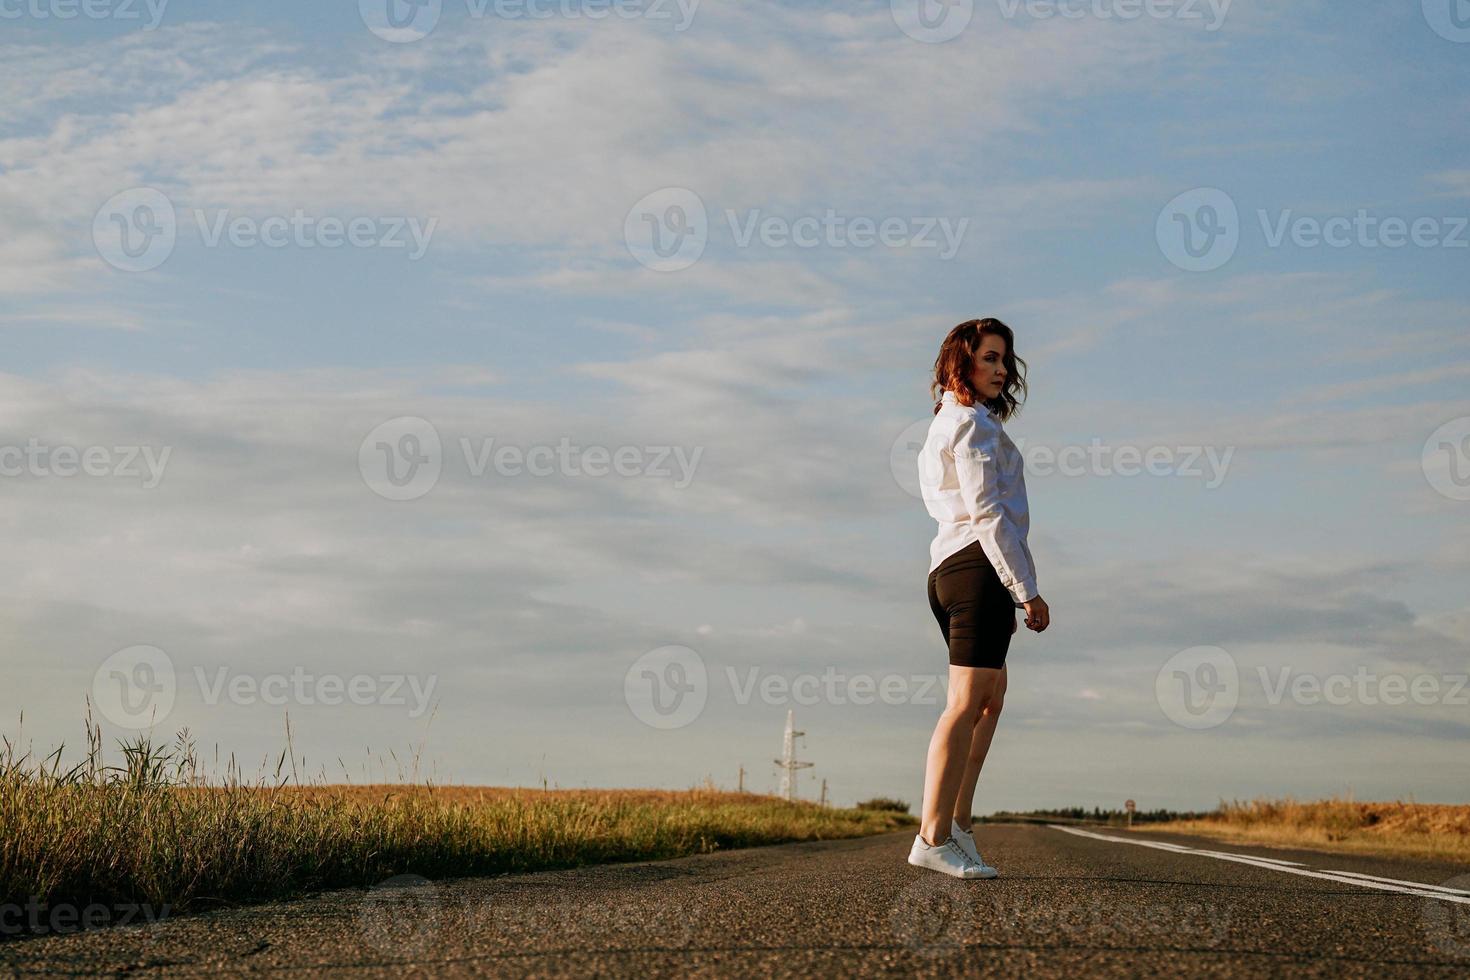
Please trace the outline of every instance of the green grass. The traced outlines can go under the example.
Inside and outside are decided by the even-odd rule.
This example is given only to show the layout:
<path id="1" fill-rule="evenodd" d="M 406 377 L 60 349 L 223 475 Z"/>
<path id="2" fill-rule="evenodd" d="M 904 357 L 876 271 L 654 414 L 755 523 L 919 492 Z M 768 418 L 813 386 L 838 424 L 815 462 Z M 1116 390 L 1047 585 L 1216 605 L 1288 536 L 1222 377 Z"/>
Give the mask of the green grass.
<path id="1" fill-rule="evenodd" d="M 531 871 L 612 862 L 658 859 L 783 842 L 866 836 L 915 824 L 916 818 L 894 809 L 840 809 L 705 786 L 688 790 L 578 790 L 440 786 L 424 783 L 355 786 L 296 782 L 282 753 L 274 775 L 246 783 L 231 762 L 229 776 L 217 785 L 204 785 L 187 731 L 170 746 L 154 746 L 145 735 L 120 743 L 121 764 L 104 764 L 100 729 L 87 717 L 88 757 L 69 770 L 60 768 L 61 749 L 37 761 L 5 739 L 0 759 L 0 903 L 83 906 L 95 903 L 169 908 L 176 913 L 229 904 L 262 902 L 328 888 L 371 885 L 408 872 L 432 879 Z"/>

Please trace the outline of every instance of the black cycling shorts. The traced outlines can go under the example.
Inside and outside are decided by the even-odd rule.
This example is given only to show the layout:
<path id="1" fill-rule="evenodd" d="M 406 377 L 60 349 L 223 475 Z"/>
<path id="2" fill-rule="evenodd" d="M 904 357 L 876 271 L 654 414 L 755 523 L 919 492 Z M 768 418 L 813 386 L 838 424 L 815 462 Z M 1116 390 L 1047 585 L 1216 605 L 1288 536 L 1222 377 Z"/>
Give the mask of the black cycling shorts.
<path id="1" fill-rule="evenodd" d="M 948 647 L 950 665 L 998 669 L 1004 667 L 1017 611 L 1012 596 L 1004 586 L 983 550 L 980 541 L 975 541 L 944 559 L 928 576 L 928 599 Z"/>

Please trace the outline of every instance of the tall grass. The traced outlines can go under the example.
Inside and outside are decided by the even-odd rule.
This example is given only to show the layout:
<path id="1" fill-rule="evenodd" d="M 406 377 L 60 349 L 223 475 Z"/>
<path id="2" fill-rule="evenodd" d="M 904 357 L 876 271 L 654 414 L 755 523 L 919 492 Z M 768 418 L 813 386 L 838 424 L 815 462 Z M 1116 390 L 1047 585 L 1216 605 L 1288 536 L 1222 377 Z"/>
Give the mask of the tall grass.
<path id="1" fill-rule="evenodd" d="M 1282 799 L 1259 798 L 1248 801 L 1222 801 L 1217 811 L 1197 819 L 1149 826 L 1149 830 L 1200 833 L 1230 840 L 1281 846 L 1301 846 L 1366 853 L 1389 853 L 1470 864 L 1470 806 L 1408 802 L 1364 802 L 1335 797 L 1327 800 L 1299 801 L 1289 797 Z"/>
<path id="2" fill-rule="evenodd" d="M 271 774 L 247 783 L 232 757 L 225 780 L 212 785 L 202 775 L 191 737 L 182 731 L 171 745 L 156 746 L 143 734 L 119 743 L 119 764 L 104 763 L 100 728 L 88 710 L 86 759 L 65 770 L 60 762 L 64 747 L 39 760 L 4 738 L 0 761 L 0 903 L 139 905 L 182 911 L 285 897 L 323 888 L 371 885 L 404 872 L 435 878 L 517 872 L 609 862 L 668 858 L 723 849 L 792 841 L 863 836 L 915 823 L 907 813 L 827 808 L 755 794 L 724 792 L 711 785 L 684 790 L 548 790 L 407 784 L 354 786 L 298 782 L 289 743 Z"/>

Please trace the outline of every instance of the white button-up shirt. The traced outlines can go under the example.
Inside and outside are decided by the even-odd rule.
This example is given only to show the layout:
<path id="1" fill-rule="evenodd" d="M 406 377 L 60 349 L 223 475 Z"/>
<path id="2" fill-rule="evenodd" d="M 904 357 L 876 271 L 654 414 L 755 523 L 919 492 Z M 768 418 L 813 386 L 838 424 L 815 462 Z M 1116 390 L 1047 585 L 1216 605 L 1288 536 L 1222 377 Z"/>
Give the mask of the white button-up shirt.
<path id="1" fill-rule="evenodd" d="M 931 572 L 951 555 L 977 540 L 1017 606 L 1038 595 L 1036 573 L 1028 545 L 1029 513 L 1021 453 L 1005 433 L 999 415 L 981 403 L 969 408 L 959 404 L 952 391 L 943 391 L 939 413 L 934 416 L 918 458 L 919 483 L 926 509 L 938 522 L 938 532 L 931 544 Z"/>

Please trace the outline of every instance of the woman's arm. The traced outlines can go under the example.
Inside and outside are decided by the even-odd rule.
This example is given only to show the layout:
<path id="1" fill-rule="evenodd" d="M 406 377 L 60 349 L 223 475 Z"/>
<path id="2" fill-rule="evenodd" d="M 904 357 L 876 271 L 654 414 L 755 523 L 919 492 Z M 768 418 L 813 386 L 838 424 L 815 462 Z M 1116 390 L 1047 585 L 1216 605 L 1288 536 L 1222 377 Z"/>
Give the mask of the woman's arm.
<path id="1" fill-rule="evenodd" d="M 1006 514 L 1000 502 L 1001 480 L 1001 458 L 998 427 L 990 420 L 971 415 L 957 425 L 952 449 L 961 495 L 976 527 L 982 548 L 1017 606 L 1039 595 L 1034 568 L 1025 542 L 1019 530 Z"/>

